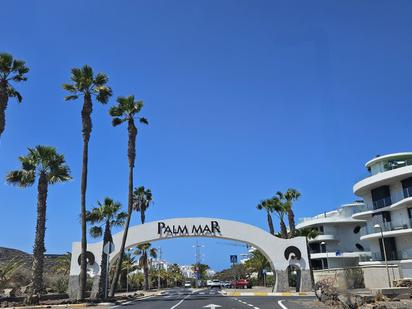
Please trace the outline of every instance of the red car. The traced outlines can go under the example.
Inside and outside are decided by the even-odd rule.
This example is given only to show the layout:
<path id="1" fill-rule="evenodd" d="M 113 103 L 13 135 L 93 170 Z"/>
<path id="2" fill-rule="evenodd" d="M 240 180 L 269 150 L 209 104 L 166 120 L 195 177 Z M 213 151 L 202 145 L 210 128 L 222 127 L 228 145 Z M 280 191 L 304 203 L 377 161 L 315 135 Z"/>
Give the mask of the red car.
<path id="1" fill-rule="evenodd" d="M 239 279 L 231 282 L 231 287 L 234 288 L 248 288 L 248 289 L 252 288 L 252 285 L 250 281 L 246 279 Z"/>

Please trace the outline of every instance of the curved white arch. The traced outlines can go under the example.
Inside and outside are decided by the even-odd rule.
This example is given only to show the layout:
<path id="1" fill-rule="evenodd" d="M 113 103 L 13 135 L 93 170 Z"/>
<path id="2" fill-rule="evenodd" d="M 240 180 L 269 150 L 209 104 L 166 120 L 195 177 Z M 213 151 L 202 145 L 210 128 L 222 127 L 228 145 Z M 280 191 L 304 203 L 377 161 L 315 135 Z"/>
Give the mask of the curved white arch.
<path id="1" fill-rule="evenodd" d="M 258 249 L 266 256 L 270 263 L 273 270 L 280 271 L 286 271 L 287 267 L 292 264 L 298 266 L 302 270 L 309 270 L 308 258 L 306 241 L 306 237 L 296 237 L 292 239 L 283 239 L 276 237 L 265 231 L 257 227 L 244 223 L 235 221 L 216 218 L 208 218 L 198 217 L 196 218 L 179 218 L 155 221 L 130 227 L 126 243 L 126 248 L 130 248 L 139 244 L 153 241 L 183 237 L 208 237 L 239 241 L 249 244 Z M 100 267 L 103 241 L 97 243 L 89 244 L 87 249 L 95 256 L 95 263 L 92 267 L 97 276 L 100 274 Z M 72 258 L 70 276 L 78 276 L 80 272 L 80 267 L 78 262 L 78 258 L 81 252 L 81 245 L 79 241 L 72 244 Z M 117 258 L 121 244 L 123 231 L 113 235 L 113 241 L 115 246 L 115 250 L 110 256 L 111 263 Z M 300 259 L 295 258 L 294 254 L 288 254 L 285 258 L 285 252 L 290 251 L 291 247 L 296 247 L 301 255 Z M 195 233 L 200 231 L 199 226 L 204 233 Z"/>

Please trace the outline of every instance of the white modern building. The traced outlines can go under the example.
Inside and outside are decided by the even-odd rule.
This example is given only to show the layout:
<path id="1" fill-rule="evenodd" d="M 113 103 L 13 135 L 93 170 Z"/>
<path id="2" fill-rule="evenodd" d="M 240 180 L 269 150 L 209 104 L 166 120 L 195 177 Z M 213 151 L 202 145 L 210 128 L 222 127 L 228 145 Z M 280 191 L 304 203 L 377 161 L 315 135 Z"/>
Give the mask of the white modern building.
<path id="1" fill-rule="evenodd" d="M 370 172 L 368 176 L 354 185 L 353 190 L 354 194 L 364 199 L 365 205 L 356 213 L 352 215 L 352 218 L 358 220 L 366 220 L 367 224 L 360 239 L 369 243 L 372 254 L 370 259 L 363 259 L 359 265 L 384 265 L 384 252 L 382 242 L 382 234 L 384 239 L 387 258 L 390 264 L 399 266 L 399 270 L 400 276 L 404 278 L 412 278 L 412 161 L 412 152 L 407 152 L 403 153 L 396 153 L 382 156 L 378 156 L 366 163 L 365 167 Z"/>
<path id="2" fill-rule="evenodd" d="M 360 255 L 370 255 L 368 243 L 360 239 L 360 234 L 362 229 L 366 224 L 365 220 L 351 217 L 353 214 L 366 205 L 362 202 L 353 202 L 355 203 L 346 204 L 335 210 L 323 213 L 312 217 L 299 219 L 299 223 L 296 227 L 297 229 L 310 228 L 316 229 L 320 234 L 315 238 L 307 240 L 309 242 L 311 263 L 314 270 L 324 269 L 339 268 L 358 265 Z"/>

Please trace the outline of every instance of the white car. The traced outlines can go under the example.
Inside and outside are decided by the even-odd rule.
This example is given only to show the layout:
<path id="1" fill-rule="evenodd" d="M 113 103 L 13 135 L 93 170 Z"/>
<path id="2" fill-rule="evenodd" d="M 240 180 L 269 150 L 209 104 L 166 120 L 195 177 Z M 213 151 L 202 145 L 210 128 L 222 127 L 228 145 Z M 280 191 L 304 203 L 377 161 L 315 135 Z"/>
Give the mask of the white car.
<path id="1" fill-rule="evenodd" d="M 191 288 L 192 286 L 190 281 L 185 281 L 184 286 L 186 288 Z"/>
<path id="2" fill-rule="evenodd" d="M 216 279 L 212 280 L 209 286 L 211 288 L 221 288 L 222 284 L 220 280 Z"/>

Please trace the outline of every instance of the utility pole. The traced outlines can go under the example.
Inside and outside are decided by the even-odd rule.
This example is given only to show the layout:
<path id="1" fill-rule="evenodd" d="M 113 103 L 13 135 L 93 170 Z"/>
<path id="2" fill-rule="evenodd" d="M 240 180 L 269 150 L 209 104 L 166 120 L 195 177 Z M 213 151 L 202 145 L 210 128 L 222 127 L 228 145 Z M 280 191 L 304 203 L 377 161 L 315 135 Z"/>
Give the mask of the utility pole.
<path id="1" fill-rule="evenodd" d="M 161 266 L 162 250 L 160 246 L 158 249 L 158 288 L 160 291 L 161 285 L 161 278 L 160 274 Z"/>
<path id="2" fill-rule="evenodd" d="M 200 287 L 199 286 L 200 269 L 201 257 L 200 248 L 205 246 L 203 245 L 199 245 L 197 238 L 196 241 L 196 245 L 192 247 L 195 247 L 195 277 L 196 275 L 195 282 L 196 288 Z"/>

